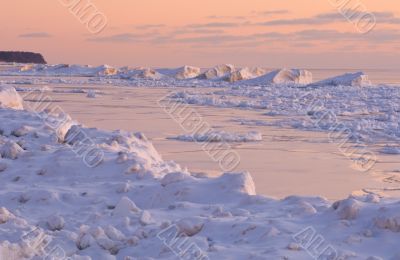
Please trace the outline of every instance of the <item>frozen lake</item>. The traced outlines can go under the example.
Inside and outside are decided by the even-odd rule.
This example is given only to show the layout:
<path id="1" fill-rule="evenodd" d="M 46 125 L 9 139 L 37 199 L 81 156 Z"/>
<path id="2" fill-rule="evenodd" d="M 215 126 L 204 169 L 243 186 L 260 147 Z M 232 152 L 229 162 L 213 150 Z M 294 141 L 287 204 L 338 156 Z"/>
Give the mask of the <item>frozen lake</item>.
<path id="1" fill-rule="evenodd" d="M 385 156 L 374 170 L 368 173 L 363 173 L 352 167 L 352 162 L 340 153 L 337 144 L 329 142 L 328 133 L 304 131 L 270 126 L 248 126 L 238 123 L 240 119 L 252 120 L 267 119 L 262 110 L 247 110 L 231 108 L 221 108 L 198 106 L 191 107 L 202 116 L 205 122 L 209 123 L 214 130 L 223 130 L 229 132 L 246 132 L 255 130 L 262 133 L 263 140 L 259 142 L 233 143 L 232 148 L 240 154 L 240 163 L 235 171 L 249 171 L 255 179 L 257 193 L 281 198 L 293 194 L 309 196 L 321 195 L 332 200 L 342 198 L 355 191 L 370 191 L 379 192 L 388 187 L 392 187 L 396 182 L 381 182 L 384 178 L 392 177 L 392 170 L 396 165 L 394 156 Z M 185 90 L 185 88 L 167 88 L 125 87 L 86 85 L 78 88 L 85 91 L 92 90 L 102 93 L 93 98 L 87 98 L 85 93 L 68 93 L 71 89 L 75 89 L 79 86 L 58 84 L 53 86 L 54 91 L 46 93 L 73 118 L 87 126 L 110 130 L 117 130 L 138 131 L 142 132 L 149 138 L 165 160 L 173 160 L 192 171 L 216 176 L 222 173 L 218 163 L 202 150 L 201 145 L 194 142 L 185 142 L 169 138 L 185 134 L 179 124 L 169 117 L 159 105 L 157 101 L 172 92 Z M 212 89 L 202 88 L 195 91 L 206 92 Z M 218 91 L 213 87 L 212 91 Z"/>

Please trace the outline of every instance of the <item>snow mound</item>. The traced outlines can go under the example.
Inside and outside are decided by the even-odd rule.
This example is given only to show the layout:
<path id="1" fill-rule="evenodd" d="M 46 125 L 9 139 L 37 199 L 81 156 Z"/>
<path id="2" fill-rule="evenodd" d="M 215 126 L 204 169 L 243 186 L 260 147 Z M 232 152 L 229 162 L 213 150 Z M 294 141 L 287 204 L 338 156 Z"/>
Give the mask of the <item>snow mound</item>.
<path id="1" fill-rule="evenodd" d="M 266 72 L 264 69 L 260 68 L 247 68 L 247 67 L 235 71 L 230 74 L 227 78 L 227 81 L 232 82 L 230 83 L 234 82 L 251 79 L 264 75 Z"/>
<path id="2" fill-rule="evenodd" d="M 371 81 L 368 80 L 368 76 L 362 72 L 358 72 L 354 73 L 348 73 L 330 78 L 311 84 L 311 85 L 316 86 L 368 86 L 372 85 Z"/>
<path id="3" fill-rule="evenodd" d="M 181 141 L 194 142 L 247 142 L 262 141 L 262 136 L 260 132 L 256 131 L 251 131 L 247 133 L 242 134 L 240 133 L 230 133 L 223 131 L 209 131 L 208 133 L 202 134 L 181 135 L 173 138 Z"/>
<path id="4" fill-rule="evenodd" d="M 157 70 L 157 72 L 177 79 L 190 79 L 195 78 L 199 76 L 201 72 L 201 68 L 186 65 L 185 66 L 175 69 L 161 69 Z"/>
<path id="5" fill-rule="evenodd" d="M 235 70 L 235 69 L 234 65 L 228 64 L 223 64 L 221 65 L 217 65 L 216 67 L 209 69 L 200 75 L 199 76 L 198 78 L 201 79 L 216 79 L 221 78 L 234 72 Z"/>
<path id="6" fill-rule="evenodd" d="M 242 83 L 248 85 L 258 85 L 279 84 L 301 84 L 303 85 L 312 83 L 312 73 L 306 70 L 296 69 L 279 69 L 281 70 L 276 70 L 259 77 L 252 79 L 243 81 Z"/>
<path id="7" fill-rule="evenodd" d="M 0 85 L 0 108 L 9 108 L 18 110 L 22 110 L 23 108 L 23 100 L 21 97 L 13 87 L 4 85 Z"/>

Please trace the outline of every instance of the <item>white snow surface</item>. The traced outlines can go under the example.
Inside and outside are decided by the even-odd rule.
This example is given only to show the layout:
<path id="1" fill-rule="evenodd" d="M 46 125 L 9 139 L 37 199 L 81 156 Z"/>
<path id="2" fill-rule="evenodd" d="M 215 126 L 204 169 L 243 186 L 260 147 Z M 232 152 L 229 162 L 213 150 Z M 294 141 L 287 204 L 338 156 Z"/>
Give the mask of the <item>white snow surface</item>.
<path id="1" fill-rule="evenodd" d="M 55 248 L 61 248 L 70 259 L 176 259 L 180 257 L 196 260 L 196 256 L 170 243 L 178 236 L 186 237 L 189 244 L 194 243 L 203 254 L 201 259 L 312 259 L 312 254 L 324 252 L 325 247 L 331 247 L 337 259 L 398 259 L 400 252 L 398 247 L 400 202 L 393 198 L 381 198 L 375 195 L 352 196 L 347 199 L 333 203 L 319 197 L 302 197 L 292 196 L 279 200 L 257 195 L 250 173 L 225 173 L 216 178 L 197 177 L 173 162 L 165 162 L 143 134 L 120 131 L 110 132 L 84 127 L 73 121 L 67 115 L 54 115 L 1 108 L 0 113 L 0 143 L 2 154 L 0 160 L 0 259 L 40 259 L 46 256 Z M 92 140 L 92 145 L 105 153 L 97 167 L 89 167 L 84 163 L 82 150 L 76 148 L 86 139 Z M 316 251 L 304 249 L 308 244 L 321 234 L 325 246 Z M 51 242 L 43 247 L 42 237 Z M 303 230 L 315 230 L 304 237 Z"/>

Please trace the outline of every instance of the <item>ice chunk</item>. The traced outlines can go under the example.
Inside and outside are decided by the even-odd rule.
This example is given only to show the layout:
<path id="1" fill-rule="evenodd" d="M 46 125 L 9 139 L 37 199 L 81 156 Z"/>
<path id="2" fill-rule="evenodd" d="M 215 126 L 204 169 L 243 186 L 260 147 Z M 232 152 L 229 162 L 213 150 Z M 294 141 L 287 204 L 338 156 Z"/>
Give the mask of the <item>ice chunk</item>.
<path id="1" fill-rule="evenodd" d="M 164 77 L 166 77 L 155 70 L 150 68 L 143 68 L 143 67 L 131 69 L 127 67 L 120 69 L 120 72 L 119 77 L 123 78 L 124 79 L 144 79 L 159 80 L 163 78 Z"/>
<path id="2" fill-rule="evenodd" d="M 361 208 L 361 203 L 353 198 L 349 198 L 349 199 L 338 201 L 334 203 L 332 207 L 335 209 L 338 215 L 341 219 L 347 220 L 351 220 L 356 219 L 358 215 Z"/>
<path id="3" fill-rule="evenodd" d="M 190 177 L 186 174 L 181 172 L 172 172 L 174 173 L 170 173 L 165 176 L 164 177 L 161 181 L 161 185 L 164 186 L 166 186 L 170 184 L 180 182 L 184 180 L 189 178 Z"/>
<path id="4" fill-rule="evenodd" d="M 151 212 L 149 212 L 145 210 L 143 211 L 142 212 L 139 220 L 142 225 L 148 225 L 152 223 L 153 223 L 152 217 L 150 213 Z"/>
<path id="5" fill-rule="evenodd" d="M 0 85 L 0 108 L 9 108 L 18 110 L 22 110 L 23 108 L 23 100 L 19 94 L 17 92 L 14 87 L 4 85 Z"/>
<path id="6" fill-rule="evenodd" d="M 3 224 L 7 222 L 7 221 L 13 217 L 13 216 L 6 208 L 2 207 L 0 209 L 0 224 Z"/>
<path id="7" fill-rule="evenodd" d="M 96 96 L 96 92 L 93 90 L 89 90 L 87 94 L 87 98 L 95 98 Z"/>
<path id="8" fill-rule="evenodd" d="M 179 226 L 179 231 L 185 235 L 190 237 L 195 235 L 197 234 L 203 229 L 204 223 L 202 219 L 197 217 L 192 217 L 194 218 L 188 218 L 180 220 L 177 224 L 178 228 Z"/>
<path id="9" fill-rule="evenodd" d="M 311 84 L 314 86 L 367 86 L 373 84 L 368 80 L 368 76 L 362 72 L 358 72 L 354 73 L 348 73 L 330 78 Z"/>
<path id="10" fill-rule="evenodd" d="M 222 175 L 219 179 L 220 182 L 225 184 L 223 185 L 230 188 L 228 189 L 231 191 L 238 191 L 238 192 L 250 195 L 256 195 L 256 190 L 254 182 L 250 173 L 246 172 L 241 172 L 243 173 L 226 173 Z"/>
<path id="11" fill-rule="evenodd" d="M 310 71 L 298 69 L 280 69 L 271 72 L 259 77 L 252 79 L 243 81 L 243 84 L 252 85 L 258 85 L 279 84 L 308 84 L 312 83 L 312 74 Z"/>
<path id="12" fill-rule="evenodd" d="M 116 206 L 113 212 L 114 215 L 123 216 L 123 217 L 128 216 L 129 216 L 131 212 L 139 212 L 140 210 L 133 201 L 132 201 L 127 197 L 122 197 L 122 198 Z"/>
<path id="13" fill-rule="evenodd" d="M 20 154 L 22 154 L 24 150 L 16 143 L 12 141 L 9 141 L 7 142 L 1 146 L 0 147 L 0 153 L 1 157 L 14 160 L 18 158 Z"/>
<path id="14" fill-rule="evenodd" d="M 176 78 L 177 79 L 189 79 L 194 78 L 199 76 L 201 72 L 201 69 L 196 67 L 185 65 L 185 66 L 175 69 L 159 69 L 158 72 L 165 75 Z"/>
<path id="15" fill-rule="evenodd" d="M 118 69 L 115 68 L 108 65 L 102 65 L 96 68 L 95 67 L 96 74 L 99 76 L 109 76 L 116 75 L 118 73 Z"/>
<path id="16" fill-rule="evenodd" d="M 52 216 L 48 219 L 47 224 L 50 230 L 53 231 L 58 231 L 63 229 L 65 224 L 64 218 L 60 216 L 54 215 L 56 216 Z"/>
<path id="17" fill-rule="evenodd" d="M 255 68 L 251 69 L 246 67 L 236 71 L 232 72 L 227 79 L 229 82 L 233 82 L 251 79 L 264 75 L 267 72 L 263 69 L 259 68 Z"/>
<path id="18" fill-rule="evenodd" d="M 199 76 L 199 79 L 213 79 L 220 78 L 224 76 L 228 75 L 235 71 L 235 67 L 233 65 L 229 64 L 222 64 L 208 70 Z"/>

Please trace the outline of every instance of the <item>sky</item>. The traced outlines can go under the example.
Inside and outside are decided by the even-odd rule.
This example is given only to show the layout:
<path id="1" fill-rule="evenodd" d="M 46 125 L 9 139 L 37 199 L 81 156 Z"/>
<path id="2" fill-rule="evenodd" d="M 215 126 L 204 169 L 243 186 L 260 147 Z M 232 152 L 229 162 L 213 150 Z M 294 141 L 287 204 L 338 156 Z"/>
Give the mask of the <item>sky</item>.
<path id="1" fill-rule="evenodd" d="M 0 50 L 17 50 L 41 52 L 49 63 L 90 64 L 94 65 L 107 64 L 119 66 L 172 67 L 184 65 L 207 67 L 224 63 L 230 63 L 240 66 L 259 66 L 271 68 L 286 67 L 317 68 L 400 68 L 400 2 L 396 0 L 250 0 L 243 1 L 217 0 L 188 1 L 184 0 L 39 0 L 3 1 L 0 13 Z"/>

